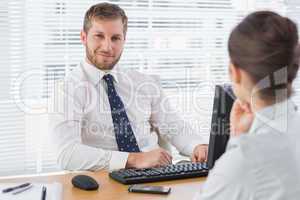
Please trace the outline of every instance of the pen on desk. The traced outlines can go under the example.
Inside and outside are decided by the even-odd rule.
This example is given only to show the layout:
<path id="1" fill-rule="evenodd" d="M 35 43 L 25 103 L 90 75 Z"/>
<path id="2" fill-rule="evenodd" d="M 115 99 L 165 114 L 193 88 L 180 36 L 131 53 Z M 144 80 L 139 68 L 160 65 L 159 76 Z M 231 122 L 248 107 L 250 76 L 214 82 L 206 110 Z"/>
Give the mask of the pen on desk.
<path id="1" fill-rule="evenodd" d="M 29 185 L 29 186 L 16 191 L 11 194 L 15 195 L 21 193 L 27 190 L 28 190 L 33 187 L 33 185 Z"/>
<path id="2" fill-rule="evenodd" d="M 2 193 L 7 193 L 17 189 L 26 187 L 30 185 L 32 183 L 26 183 L 13 187 L 7 188 L 3 190 L 2 189 Z"/>
<path id="3" fill-rule="evenodd" d="M 46 197 L 47 189 L 44 185 L 42 188 L 41 200 L 46 200 Z"/>

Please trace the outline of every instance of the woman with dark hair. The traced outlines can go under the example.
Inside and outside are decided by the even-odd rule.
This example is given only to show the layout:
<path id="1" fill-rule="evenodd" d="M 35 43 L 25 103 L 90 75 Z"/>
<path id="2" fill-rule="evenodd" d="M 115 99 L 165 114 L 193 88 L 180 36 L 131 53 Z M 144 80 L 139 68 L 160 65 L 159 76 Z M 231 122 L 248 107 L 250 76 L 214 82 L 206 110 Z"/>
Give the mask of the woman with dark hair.
<path id="1" fill-rule="evenodd" d="M 290 99 L 292 92 L 292 83 L 296 76 L 299 66 L 298 30 L 294 22 L 273 12 L 267 11 L 259 11 L 249 15 L 232 30 L 228 44 L 230 63 L 229 71 L 234 92 L 237 97 L 231 112 L 231 137 L 228 143 L 226 151 L 216 163 L 203 186 L 201 191 L 195 198 L 203 200 L 209 199 L 220 200 L 228 199 L 233 200 L 253 200 L 260 199 L 265 200 L 300 199 L 300 116 L 297 112 L 297 108 Z"/>

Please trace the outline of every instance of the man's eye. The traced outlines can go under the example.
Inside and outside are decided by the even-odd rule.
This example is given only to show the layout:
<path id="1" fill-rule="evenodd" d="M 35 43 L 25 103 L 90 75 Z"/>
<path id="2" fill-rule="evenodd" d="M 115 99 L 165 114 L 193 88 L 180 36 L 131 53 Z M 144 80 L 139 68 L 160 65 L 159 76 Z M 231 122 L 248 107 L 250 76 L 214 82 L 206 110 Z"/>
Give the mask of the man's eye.
<path id="1" fill-rule="evenodd" d="M 122 39 L 119 37 L 114 37 L 113 36 L 112 41 L 117 41 Z"/>
<path id="2" fill-rule="evenodd" d="M 103 35 L 96 35 L 97 38 L 103 38 Z"/>

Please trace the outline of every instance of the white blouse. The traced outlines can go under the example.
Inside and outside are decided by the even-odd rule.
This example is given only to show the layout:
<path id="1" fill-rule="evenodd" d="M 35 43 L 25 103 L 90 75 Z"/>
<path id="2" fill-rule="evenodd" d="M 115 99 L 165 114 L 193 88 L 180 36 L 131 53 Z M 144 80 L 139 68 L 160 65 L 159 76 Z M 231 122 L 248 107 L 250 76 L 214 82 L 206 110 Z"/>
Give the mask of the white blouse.
<path id="1" fill-rule="evenodd" d="M 244 134 L 238 137 L 231 138 L 227 146 L 227 150 L 215 164 L 201 190 L 195 197 L 195 199 L 204 200 L 222 200 L 226 199 L 235 200 L 291 200 L 300 199 L 300 117 L 297 111 L 297 107 L 290 101 L 285 101 L 263 109 L 256 114 L 254 121 L 248 134 Z"/>

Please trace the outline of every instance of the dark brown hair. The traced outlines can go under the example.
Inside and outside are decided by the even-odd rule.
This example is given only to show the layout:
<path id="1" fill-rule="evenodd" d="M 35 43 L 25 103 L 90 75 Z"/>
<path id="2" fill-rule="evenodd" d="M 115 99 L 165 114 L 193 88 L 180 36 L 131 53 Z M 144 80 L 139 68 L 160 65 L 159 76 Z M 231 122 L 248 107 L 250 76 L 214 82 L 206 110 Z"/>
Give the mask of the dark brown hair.
<path id="1" fill-rule="evenodd" d="M 117 5 L 109 3 L 99 3 L 90 7 L 85 14 L 83 26 L 83 30 L 87 33 L 90 28 L 91 28 L 93 19 L 94 20 L 105 20 L 109 19 L 110 20 L 119 19 L 119 17 L 122 21 L 123 25 L 123 32 L 125 37 L 127 30 L 128 17 L 127 19 L 127 17 L 124 10 L 122 9 Z"/>
<path id="2" fill-rule="evenodd" d="M 292 82 L 296 77 L 299 66 L 299 56 L 298 33 L 296 24 L 288 18 L 280 16 L 280 15 L 270 11 L 258 11 L 249 15 L 233 29 L 230 35 L 228 45 L 230 59 L 234 66 L 245 70 L 250 76 L 255 83 L 257 83 L 264 78 L 269 77 L 271 81 L 271 86 L 268 88 L 261 91 L 265 97 L 275 97 L 275 90 L 282 88 L 289 88 Z M 281 77 L 281 84 L 278 84 L 273 80 L 279 77 L 273 74 L 283 69 L 285 70 L 284 77 Z M 288 96 L 292 93 L 289 89 Z"/>

